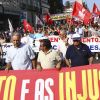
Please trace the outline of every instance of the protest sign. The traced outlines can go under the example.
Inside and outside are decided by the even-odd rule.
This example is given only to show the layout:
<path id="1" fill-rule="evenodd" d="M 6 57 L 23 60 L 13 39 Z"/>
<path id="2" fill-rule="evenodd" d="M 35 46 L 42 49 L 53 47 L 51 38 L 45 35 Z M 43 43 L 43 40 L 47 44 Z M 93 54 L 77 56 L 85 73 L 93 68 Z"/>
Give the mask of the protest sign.
<path id="1" fill-rule="evenodd" d="M 8 72 L 9 71 L 0 71 L 0 100 L 39 100 L 99 100 L 100 98 L 100 64 L 95 64 L 97 65 L 90 65 L 71 68 L 63 68 L 59 71 L 56 69 L 42 70 L 44 71 L 30 70 L 16 71 L 12 70 Z"/>

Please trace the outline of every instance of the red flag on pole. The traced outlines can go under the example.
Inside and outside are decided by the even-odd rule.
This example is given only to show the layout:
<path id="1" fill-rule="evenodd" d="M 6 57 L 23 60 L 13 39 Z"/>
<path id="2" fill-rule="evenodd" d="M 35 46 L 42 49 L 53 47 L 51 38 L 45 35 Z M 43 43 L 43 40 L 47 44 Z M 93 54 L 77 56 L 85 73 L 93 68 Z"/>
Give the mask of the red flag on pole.
<path id="1" fill-rule="evenodd" d="M 98 8 L 95 3 L 94 3 L 92 12 L 97 15 L 100 15 L 100 12 Z"/>
<path id="2" fill-rule="evenodd" d="M 45 22 L 48 23 L 50 19 L 50 15 L 47 13 L 45 16 Z"/>
<path id="3" fill-rule="evenodd" d="M 83 24 L 88 24 L 90 22 L 91 14 L 90 12 L 83 7 L 83 5 L 79 4 L 81 3 L 75 2 L 73 10 L 72 15 L 73 16 L 77 17 L 85 23 Z"/>
<path id="4" fill-rule="evenodd" d="M 53 21 L 48 13 L 44 16 L 44 20 L 47 24 L 51 25 L 53 22 Z"/>
<path id="5" fill-rule="evenodd" d="M 29 32 L 33 32 L 33 29 L 31 25 L 25 20 L 23 20 L 23 24 L 25 32 L 28 31 Z"/>

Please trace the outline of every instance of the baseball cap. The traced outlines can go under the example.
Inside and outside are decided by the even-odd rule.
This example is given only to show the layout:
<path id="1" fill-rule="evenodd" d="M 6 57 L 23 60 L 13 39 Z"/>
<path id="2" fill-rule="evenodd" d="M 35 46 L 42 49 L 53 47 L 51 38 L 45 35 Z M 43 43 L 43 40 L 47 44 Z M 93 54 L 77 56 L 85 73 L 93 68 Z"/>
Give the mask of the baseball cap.
<path id="1" fill-rule="evenodd" d="M 80 40 L 81 38 L 81 37 L 78 33 L 74 33 L 76 34 L 73 34 L 72 39 L 75 40 Z"/>

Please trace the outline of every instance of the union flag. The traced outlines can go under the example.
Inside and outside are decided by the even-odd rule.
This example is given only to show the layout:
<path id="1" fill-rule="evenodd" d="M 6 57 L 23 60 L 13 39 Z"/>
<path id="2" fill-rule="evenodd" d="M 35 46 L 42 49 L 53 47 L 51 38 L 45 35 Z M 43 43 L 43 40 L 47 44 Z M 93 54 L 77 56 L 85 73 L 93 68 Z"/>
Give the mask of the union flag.
<path id="1" fill-rule="evenodd" d="M 82 6 L 84 5 L 79 4 L 81 3 L 75 2 L 72 14 L 72 16 L 78 17 L 80 20 L 84 22 L 84 24 L 88 24 L 90 22 L 91 16 L 92 14 L 87 10 Z"/>
<path id="2" fill-rule="evenodd" d="M 24 19 L 23 22 L 23 24 L 25 32 L 33 32 L 34 31 L 32 26 Z"/>
<path id="3" fill-rule="evenodd" d="M 92 13 L 98 15 L 100 15 L 100 12 L 98 8 L 94 2 Z"/>
<path id="4" fill-rule="evenodd" d="M 44 21 L 48 24 L 50 25 L 53 24 L 53 20 L 51 18 L 49 13 L 48 13 L 44 15 Z"/>

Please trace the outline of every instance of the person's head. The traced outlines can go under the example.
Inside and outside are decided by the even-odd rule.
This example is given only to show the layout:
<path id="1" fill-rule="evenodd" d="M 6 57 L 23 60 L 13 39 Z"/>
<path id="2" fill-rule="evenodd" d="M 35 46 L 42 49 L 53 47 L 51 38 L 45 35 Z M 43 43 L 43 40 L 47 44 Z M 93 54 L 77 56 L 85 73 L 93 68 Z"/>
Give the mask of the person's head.
<path id="1" fill-rule="evenodd" d="M 81 40 L 81 36 L 77 33 L 75 33 L 75 35 L 74 33 L 72 37 L 73 41 L 73 45 L 78 46 L 80 44 Z"/>
<path id="2" fill-rule="evenodd" d="M 54 27 L 51 27 L 50 30 L 52 32 L 54 32 Z"/>
<path id="3" fill-rule="evenodd" d="M 62 40 L 66 38 L 66 31 L 65 30 L 61 30 L 60 33 L 60 35 L 59 35 Z"/>
<path id="4" fill-rule="evenodd" d="M 42 28 L 39 28 L 38 31 L 38 33 L 42 33 L 43 29 L 42 31 Z"/>
<path id="5" fill-rule="evenodd" d="M 14 47 L 19 47 L 21 43 L 21 37 L 20 33 L 15 32 L 14 34 L 13 32 L 12 41 L 14 45 Z"/>
<path id="6" fill-rule="evenodd" d="M 40 50 L 42 50 L 44 52 L 50 50 L 52 46 L 51 47 L 51 43 L 49 39 L 42 39 L 40 42 Z"/>

